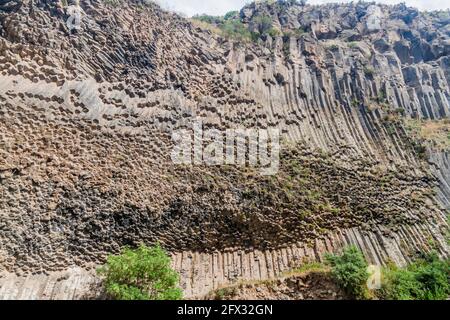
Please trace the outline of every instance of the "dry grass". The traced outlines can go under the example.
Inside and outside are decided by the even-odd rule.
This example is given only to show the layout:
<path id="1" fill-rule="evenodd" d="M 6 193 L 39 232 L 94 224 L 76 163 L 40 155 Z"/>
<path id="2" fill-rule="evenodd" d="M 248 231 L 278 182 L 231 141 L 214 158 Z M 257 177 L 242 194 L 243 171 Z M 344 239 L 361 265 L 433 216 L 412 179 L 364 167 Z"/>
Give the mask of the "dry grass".
<path id="1" fill-rule="evenodd" d="M 412 135 L 415 138 L 423 140 L 442 150 L 450 150 L 450 119 L 445 119 L 441 120 L 406 120 L 406 126 L 408 130 Z"/>
<path id="2" fill-rule="evenodd" d="M 223 33 L 221 29 L 213 25 L 206 22 L 201 21 L 196 19 L 190 19 L 190 21 L 194 27 L 210 31 L 211 32 L 218 35 L 223 36 Z"/>
<path id="3" fill-rule="evenodd" d="M 301 276 L 305 275 L 309 273 L 328 273 L 330 272 L 330 268 L 324 264 L 323 264 L 319 262 L 306 262 L 301 266 L 290 271 L 285 272 L 281 275 L 284 277 L 292 277 Z"/>

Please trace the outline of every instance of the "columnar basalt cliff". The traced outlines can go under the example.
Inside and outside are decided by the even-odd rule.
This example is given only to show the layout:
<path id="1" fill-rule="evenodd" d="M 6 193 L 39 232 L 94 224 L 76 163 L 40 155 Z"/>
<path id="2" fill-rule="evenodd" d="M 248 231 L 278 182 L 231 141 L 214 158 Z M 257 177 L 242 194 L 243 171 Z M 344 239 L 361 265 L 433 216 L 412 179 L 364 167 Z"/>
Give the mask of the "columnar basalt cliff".
<path id="1" fill-rule="evenodd" d="M 247 5 L 237 17 L 252 31 L 254 16 L 269 16 L 277 33 L 260 37 L 252 42 L 236 41 L 199 27 L 183 17 L 161 10 L 157 5 L 137 0 L 117 1 L 81 0 L 82 16 L 80 30 L 69 30 L 67 26 L 69 0 L 0 0 L 0 298 L 81 298 L 97 280 L 91 271 L 123 246 L 159 242 L 173 254 L 174 267 L 180 271 L 186 296 L 193 297 L 239 279 L 266 279 L 352 243 L 358 245 L 373 264 L 393 261 L 401 266 L 411 260 L 416 252 L 435 250 L 444 257 L 449 255 L 446 214 L 450 206 L 450 163 L 446 147 L 428 138 L 411 135 L 409 122 L 448 121 L 450 114 L 450 19 L 448 12 L 422 13 L 403 5 L 389 6 L 366 3 L 312 6 L 283 1 Z M 280 128 L 283 138 L 280 173 L 264 178 L 256 169 L 231 166 L 182 166 L 173 164 L 170 157 L 173 144 L 172 131 L 189 127 L 200 118 L 206 128 Z"/>

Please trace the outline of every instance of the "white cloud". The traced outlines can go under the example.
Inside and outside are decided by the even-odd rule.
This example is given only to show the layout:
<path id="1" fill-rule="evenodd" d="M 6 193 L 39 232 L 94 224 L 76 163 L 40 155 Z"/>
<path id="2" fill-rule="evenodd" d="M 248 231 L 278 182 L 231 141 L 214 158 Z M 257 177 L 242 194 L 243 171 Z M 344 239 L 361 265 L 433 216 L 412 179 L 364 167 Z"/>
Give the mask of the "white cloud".
<path id="1" fill-rule="evenodd" d="M 252 1 L 249 0 L 157 0 L 164 8 L 191 16 L 195 14 L 207 13 L 213 15 L 222 15 L 231 10 L 238 10 L 243 7 L 247 3 Z M 404 2 L 408 5 L 415 7 L 421 10 L 427 10 L 446 9 L 450 8 L 450 0 L 376 0 L 380 3 L 393 4 Z M 351 0 L 337 0 L 333 1 L 327 0 L 309 0 L 308 3 L 313 4 L 320 4 L 330 2 L 351 2 Z"/>

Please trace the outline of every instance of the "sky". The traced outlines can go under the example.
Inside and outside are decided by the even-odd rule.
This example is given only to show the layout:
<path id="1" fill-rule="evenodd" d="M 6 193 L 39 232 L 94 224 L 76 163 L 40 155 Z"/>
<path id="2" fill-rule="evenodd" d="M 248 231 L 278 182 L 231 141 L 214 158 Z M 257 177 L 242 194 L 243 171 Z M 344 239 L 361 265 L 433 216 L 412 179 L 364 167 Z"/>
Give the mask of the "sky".
<path id="1" fill-rule="evenodd" d="M 246 0 L 157 0 L 164 8 L 190 16 L 204 13 L 212 15 L 222 15 L 229 11 L 238 10 L 244 6 L 247 3 L 252 1 Z M 375 0 L 380 3 L 393 4 L 404 2 L 409 6 L 413 6 L 421 10 L 429 10 L 446 9 L 450 8 L 450 0 Z M 308 0 L 308 4 L 318 4 L 330 2 L 351 2 L 351 0 Z"/>

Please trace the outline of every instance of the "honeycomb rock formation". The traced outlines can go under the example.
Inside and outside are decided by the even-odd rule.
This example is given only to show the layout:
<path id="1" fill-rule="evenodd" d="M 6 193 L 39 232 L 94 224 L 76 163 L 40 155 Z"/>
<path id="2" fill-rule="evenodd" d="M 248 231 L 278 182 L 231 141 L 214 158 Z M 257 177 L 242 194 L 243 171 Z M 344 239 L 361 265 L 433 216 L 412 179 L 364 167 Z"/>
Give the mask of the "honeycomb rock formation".
<path id="1" fill-rule="evenodd" d="M 450 21 L 437 13 L 424 14 L 403 5 L 391 6 L 364 4 L 308 6 L 287 4 L 251 4 L 241 9 L 240 20 L 250 25 L 254 15 L 269 15 L 280 30 L 302 30 L 303 34 L 261 37 L 257 43 L 239 43 L 195 26 L 188 20 L 140 0 L 129 0 L 115 6 L 99 0 L 81 0 L 82 16 L 80 30 L 69 30 L 66 23 L 69 16 L 66 1 L 52 0 L 0 1 L 0 298 L 73 299 L 92 294 L 98 281 L 93 269 L 123 246 L 159 241 L 173 256 L 173 265 L 182 274 L 182 285 L 187 297 L 201 296 L 214 289 L 241 279 L 268 279 L 352 243 L 358 245 L 372 263 L 382 264 L 391 260 L 402 266 L 417 252 L 434 250 L 448 257 L 446 210 L 450 208 L 450 167 L 448 151 L 429 146 L 426 157 L 419 153 L 401 120 L 406 119 L 444 119 L 450 117 Z M 256 169 L 231 166 L 178 166 L 171 161 L 172 131 L 189 128 L 195 119 L 202 119 L 205 128 L 279 128 L 283 138 L 280 172 L 276 176 L 262 177 Z"/>

